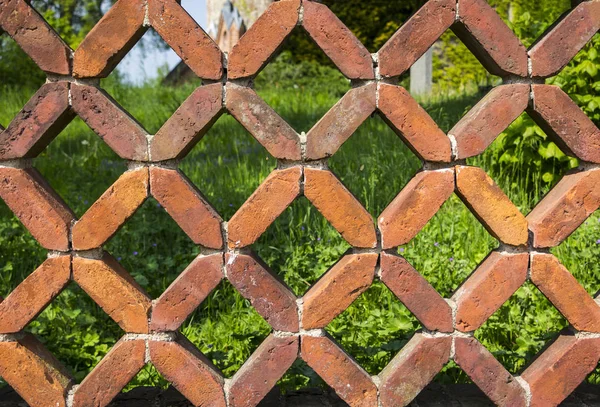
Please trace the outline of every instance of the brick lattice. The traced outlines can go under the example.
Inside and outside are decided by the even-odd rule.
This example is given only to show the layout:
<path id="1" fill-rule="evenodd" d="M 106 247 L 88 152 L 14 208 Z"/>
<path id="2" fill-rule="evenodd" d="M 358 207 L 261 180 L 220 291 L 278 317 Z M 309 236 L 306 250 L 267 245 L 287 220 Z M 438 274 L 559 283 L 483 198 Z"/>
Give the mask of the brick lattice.
<path id="1" fill-rule="evenodd" d="M 528 51 L 485 0 L 430 0 L 373 56 L 326 6 L 310 0 L 281 0 L 272 4 L 226 56 L 175 0 L 118 0 L 74 52 L 25 0 L 0 0 L 0 34 L 6 32 L 47 74 L 48 79 L 6 129 L 0 128 L 0 196 L 50 256 L 0 304 L 0 375 L 32 406 L 106 406 L 146 363 L 152 363 L 189 401 L 198 406 L 256 406 L 299 357 L 305 360 L 349 406 L 399 406 L 409 404 L 450 360 L 454 360 L 494 403 L 503 406 L 552 406 L 564 400 L 596 366 L 600 357 L 600 309 L 597 303 L 547 249 L 559 245 L 600 206 L 600 132 L 560 88 L 544 84 L 544 79 L 559 72 L 600 28 L 600 0 L 574 1 L 574 7 Z M 299 134 L 255 93 L 252 81 L 296 26 L 303 28 L 354 86 L 307 134 Z M 280 164 L 227 223 L 176 166 L 224 112 L 233 115 Z M 155 135 L 151 135 L 99 87 L 99 79 L 107 76 L 148 29 L 153 27 L 205 84 L 194 92 Z M 483 170 L 465 165 L 464 159 L 481 154 L 506 127 L 526 110 L 564 150 L 582 160 L 581 168 L 566 175 L 526 218 Z M 396 80 L 448 29 L 452 29 L 491 73 L 504 79 L 446 135 Z M 450 299 L 443 299 L 406 260 L 393 251 L 413 239 L 452 194 L 456 193 L 500 244 Z M 304 195 L 353 247 L 300 299 L 248 248 L 295 199 Z M 326 162 L 370 115 L 377 113 L 424 162 L 423 167 L 375 221 L 328 167 Z M 157 199 L 182 229 L 204 251 L 158 299 L 152 300 L 116 260 L 102 248 L 150 195 Z M 79 384 L 25 327 L 73 280 L 127 332 L 84 381 Z M 130 166 L 79 220 L 30 163 L 77 114 Z M 416 315 L 423 327 L 378 376 L 370 376 L 323 329 L 378 278 Z M 273 328 L 271 334 L 230 380 L 176 330 L 223 278 L 229 280 Z M 562 333 L 520 376 L 512 376 L 472 334 L 527 280 L 536 285 L 571 323 L 571 333 Z"/>

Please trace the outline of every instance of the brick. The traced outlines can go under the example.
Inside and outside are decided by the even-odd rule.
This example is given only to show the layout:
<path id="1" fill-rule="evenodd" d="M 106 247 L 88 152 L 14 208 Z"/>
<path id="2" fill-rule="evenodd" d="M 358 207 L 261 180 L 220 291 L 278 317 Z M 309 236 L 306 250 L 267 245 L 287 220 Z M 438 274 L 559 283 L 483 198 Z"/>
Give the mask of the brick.
<path id="1" fill-rule="evenodd" d="M 519 383 L 494 357 L 477 339 L 473 338 L 457 337 L 455 340 L 455 353 L 454 360 L 482 391 L 497 405 L 510 407 L 527 406 L 526 395 L 525 391 Z"/>
<path id="2" fill-rule="evenodd" d="M 450 140 L 429 115 L 411 96 L 403 87 L 385 84 L 379 84 L 379 99 L 378 108 L 384 120 L 409 147 L 422 159 L 426 161 L 443 162 L 450 162 L 452 157 Z"/>
<path id="3" fill-rule="evenodd" d="M 289 332 L 299 332 L 299 322 L 296 298 L 287 286 L 256 257 L 245 255 L 227 253 L 225 259 L 227 277 L 233 286 L 246 298 L 251 301 L 252 306 L 275 330 Z"/>
<path id="4" fill-rule="evenodd" d="M 526 280 L 529 263 L 529 257 L 527 253 L 513 254 L 505 254 L 498 252 L 492 252 L 480 265 L 477 269 L 455 293 L 452 298 L 456 304 L 456 329 L 465 332 L 473 331 L 477 329 L 513 295 L 516 291 Z"/>
<path id="5" fill-rule="evenodd" d="M 223 76 L 222 54 L 219 48 L 211 38 L 175 0 L 148 0 L 148 15 L 150 23 L 155 30 L 178 55 L 187 66 L 201 79 L 218 80 Z"/>
<path id="6" fill-rule="evenodd" d="M 67 392 L 72 382 L 70 375 L 55 357 L 31 334 L 26 333 L 24 337 L 14 342 L 0 342 L 0 376 L 32 407 L 66 407 Z"/>
<path id="7" fill-rule="evenodd" d="M 406 22 L 399 29 L 385 44 L 378 53 L 379 71 L 382 76 L 387 78 L 400 76 L 410 68 L 442 35 L 455 21 L 456 13 L 456 0 L 433 0 L 426 3 Z"/>
<path id="8" fill-rule="evenodd" d="M 278 48 L 291 33 L 298 23 L 301 0 L 282 0 L 271 4 L 252 26 L 240 39 L 229 54 L 228 63 L 228 79 L 234 79 L 246 78 L 256 76 L 269 61 Z"/>
<path id="9" fill-rule="evenodd" d="M 445 201 L 451 196 L 454 190 L 454 170 L 439 170 L 437 171 L 424 171 L 417 174 L 383 212 L 378 219 L 378 223 L 381 234 L 383 249 L 388 249 L 407 243 L 416 236 L 419 232 L 437 212 Z"/>
<path id="10" fill-rule="evenodd" d="M 377 245 L 377 238 L 373 218 L 361 204 L 331 171 L 309 168 L 305 168 L 304 173 L 305 177 L 304 192 L 305 196 L 332 225 L 350 245 L 355 247 L 372 248 Z"/>
<path id="11" fill-rule="evenodd" d="M 483 153 L 502 132 L 524 112 L 528 105 L 529 100 L 530 86 L 526 84 L 510 84 L 495 87 L 450 130 L 449 134 L 456 139 L 457 149 L 457 158 L 462 159 L 472 157 Z"/>
<path id="12" fill-rule="evenodd" d="M 141 340 L 132 340 L 120 339 L 110 351 L 98 364 L 79 386 L 74 392 L 73 403 L 73 407 L 103 406 L 107 406 L 135 376 L 145 366 L 145 352 L 146 350 L 145 341 Z"/>
<path id="13" fill-rule="evenodd" d="M 70 110 L 68 97 L 69 85 L 65 82 L 45 83 L 28 102 L 11 123 L 5 131 L 0 131 L 0 160 L 35 157 L 71 122 L 73 115 Z"/>
<path id="14" fill-rule="evenodd" d="M 10 35 L 30 58 L 46 73 L 62 75 L 70 75 L 70 58 L 71 50 L 55 31 L 49 26 L 43 18 L 26 0 L 0 0 L 0 33 L 4 30 Z"/>
<path id="15" fill-rule="evenodd" d="M 306 155 L 309 160 L 319 160 L 332 156 L 341 146 L 346 141 L 350 138 L 359 127 L 376 110 L 376 94 L 377 84 L 371 83 L 348 91 L 307 134 Z"/>
<path id="16" fill-rule="evenodd" d="M 117 102 L 102 90 L 91 86 L 72 84 L 71 89 L 72 104 L 75 112 L 109 147 L 123 159 L 139 161 L 146 161 L 148 157 L 147 131 L 119 106 Z"/>
<path id="17" fill-rule="evenodd" d="M 420 333 L 416 333 L 400 352 L 386 367 L 379 375 L 380 381 L 380 401 L 382 407 L 392 407 L 408 405 L 433 379 L 449 360 L 452 341 L 452 337 L 428 337 Z"/>
<path id="18" fill-rule="evenodd" d="M 227 88 L 226 108 L 231 115 L 275 158 L 286 160 L 301 160 L 301 154 L 300 139 L 295 130 L 284 120 L 252 89 L 228 83 Z"/>
<path id="19" fill-rule="evenodd" d="M 147 197 L 149 180 L 147 167 L 140 169 L 126 172 L 96 201 L 73 227 L 72 242 L 74 250 L 87 250 L 97 248 L 106 243 L 135 212 L 143 203 Z"/>
<path id="20" fill-rule="evenodd" d="M 377 389 L 370 376 L 348 355 L 339 348 L 328 336 L 323 337 L 301 336 L 301 354 L 302 358 L 336 393 L 341 398 L 352 407 L 377 407 Z"/>
<path id="21" fill-rule="evenodd" d="M 544 198 L 527 217 L 530 229 L 533 234 L 533 245 L 537 248 L 544 248 L 557 246 L 563 241 L 587 219 L 600 205 L 600 169 L 567 174 Z"/>
<path id="22" fill-rule="evenodd" d="M 223 263 L 223 255 L 218 253 L 206 256 L 200 255 L 190 264 L 153 304 L 150 325 L 150 330 L 155 332 L 176 331 L 183 323 L 198 307 L 218 285 L 223 277 L 222 267 Z"/>
<path id="23" fill-rule="evenodd" d="M 532 253 L 531 280 L 540 290 L 578 331 L 585 331 L 589 332 L 600 333 L 600 307 L 578 282 L 570 272 L 563 266 L 557 258 L 550 254 Z"/>
<path id="24" fill-rule="evenodd" d="M 245 363 L 232 379 L 229 389 L 229 407 L 256 407 L 260 402 L 278 382 L 296 359 L 299 352 L 299 337 L 295 336 L 287 337 L 276 337 L 271 334 Z"/>
<path id="25" fill-rule="evenodd" d="M 68 207 L 34 168 L 22 169 L 4 167 L 0 169 L 0 196 L 17 217 L 29 231 L 36 240 L 45 248 L 49 250 L 69 251 L 69 236 L 70 224 L 74 219 L 74 215 Z"/>
<path id="26" fill-rule="evenodd" d="M 529 114 L 543 130 L 560 147 L 563 152 L 589 162 L 600 163 L 600 130 L 569 96 L 557 86 L 541 85 L 532 85 L 534 100 L 533 109 L 528 110 Z"/>
<path id="27" fill-rule="evenodd" d="M 69 282 L 71 271 L 71 259 L 69 255 L 49 258 L 13 290 L 0 304 L 0 333 L 16 333 L 20 331 L 41 313 L 46 306 L 59 294 Z"/>
<path id="28" fill-rule="evenodd" d="M 532 76 L 545 78 L 556 75 L 563 69 L 600 29 L 600 21 L 597 17 L 600 13 L 600 3 L 593 1 L 581 3 L 556 25 L 528 51 L 531 58 Z"/>
<path id="29" fill-rule="evenodd" d="M 150 146 L 150 159 L 155 162 L 182 158 L 186 156 L 200 139 L 204 136 L 221 115 L 223 111 L 223 105 L 222 101 L 224 88 L 222 84 L 216 83 L 197 88 L 183 103 L 159 130 L 152 139 Z"/>
<path id="30" fill-rule="evenodd" d="M 306 0 L 303 4 L 303 27 L 315 42 L 347 78 L 364 80 L 375 79 L 372 57 L 368 50 L 326 5 Z"/>
<path id="31" fill-rule="evenodd" d="M 145 16 L 145 5 L 143 0 L 118 0 L 88 34 L 74 53 L 73 66 L 73 76 L 77 78 L 102 78 L 108 76 L 145 33 L 146 29 L 143 25 Z"/>
<path id="32" fill-rule="evenodd" d="M 455 168 L 456 174 L 456 192 L 465 204 L 475 215 L 486 228 L 489 233 L 505 244 L 517 246 L 525 246 L 528 241 L 528 226 L 526 218 L 504 193 L 486 173 L 483 169 L 476 167 L 458 166 Z"/>
<path id="33" fill-rule="evenodd" d="M 363 254 L 352 254 L 346 255 L 327 272 L 303 297 L 302 329 L 313 329 L 324 328 L 338 315 L 351 305 L 353 301 L 369 288 L 373 280 L 378 257 L 376 253 L 367 253 Z"/>
<path id="34" fill-rule="evenodd" d="M 230 248 L 241 248 L 253 244 L 266 230 L 270 225 L 300 194 L 300 184 L 303 172 L 301 167 L 293 167 L 288 169 L 274 170 L 235 214 L 228 223 L 228 244 Z"/>
<path id="35" fill-rule="evenodd" d="M 600 356 L 600 340 L 596 338 L 584 338 L 578 339 L 573 336 L 560 336 L 554 343 L 525 370 L 521 376 L 529 385 L 531 393 L 531 407 L 555 406 L 561 403 L 586 377 L 597 366 Z"/>
<path id="36" fill-rule="evenodd" d="M 452 311 L 449 305 L 421 275 L 404 258 L 383 252 L 381 255 L 381 279 L 385 284 L 399 299 L 417 318 L 421 324 L 431 331 L 437 331 L 450 333 L 454 331 L 452 319 Z"/>
<path id="37" fill-rule="evenodd" d="M 107 253 L 104 254 L 101 260 L 90 259 L 79 257 L 73 257 L 73 279 L 126 333 L 148 333 L 148 318 L 151 305 L 151 299 L 119 263 Z"/>
<path id="38" fill-rule="evenodd" d="M 459 24 L 453 25 L 452 30 L 478 59 L 481 63 L 491 74 L 503 77 L 513 75 L 524 77 L 528 76 L 528 61 L 526 48 L 490 5 L 486 0 L 459 0 L 457 5 L 459 12 Z"/>
<path id="39" fill-rule="evenodd" d="M 188 341 L 179 335 L 177 341 L 169 342 L 149 341 L 150 358 L 153 364 L 162 375 L 183 395 L 196 406 L 226 407 L 226 403 L 223 390 L 224 380 L 209 360 Z"/>
<path id="40" fill-rule="evenodd" d="M 222 220 L 218 214 L 210 205 L 202 194 L 186 176 L 181 171 L 156 167 L 150 167 L 150 186 L 151 194 L 177 223 L 195 244 L 214 249 L 219 249 L 223 247 L 223 240 L 221 230 L 221 224 Z"/>

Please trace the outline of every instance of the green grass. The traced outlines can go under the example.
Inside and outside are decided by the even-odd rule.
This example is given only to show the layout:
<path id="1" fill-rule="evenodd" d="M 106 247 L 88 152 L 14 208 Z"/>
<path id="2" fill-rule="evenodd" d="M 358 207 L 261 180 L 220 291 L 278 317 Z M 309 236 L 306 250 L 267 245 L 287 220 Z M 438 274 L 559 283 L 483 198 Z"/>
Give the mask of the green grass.
<path id="1" fill-rule="evenodd" d="M 232 118 L 224 115 L 181 163 L 180 168 L 190 177 L 227 221 L 276 166 L 276 161 Z M 375 218 L 379 215 L 422 165 L 419 160 L 378 117 L 370 118 L 330 161 L 330 167 Z M 252 248 L 298 295 L 304 292 L 350 247 L 306 199 L 298 199 L 260 238 Z M 452 197 L 412 242 L 398 249 L 440 293 L 448 297 L 497 244 L 457 197 Z M 200 252 L 157 203 L 150 199 L 106 246 L 152 297 L 157 297 Z M 124 332 L 73 283 L 29 327 L 80 380 L 97 364 Z M 376 283 L 327 327 L 328 332 L 371 374 L 377 374 L 420 327 L 417 321 L 383 284 Z M 127 167 L 77 118 L 33 163 L 79 216 L 83 213 Z M 268 325 L 228 283 L 222 283 L 183 326 L 181 331 L 230 378 L 269 333 Z M 564 319 L 534 287 L 528 284 L 521 289 L 475 334 L 511 372 L 517 372 L 566 325 Z M 4 205 L 0 205 L 0 295 L 5 296 L 44 260 L 45 253 Z M 324 89 L 284 87 L 258 83 L 257 88 L 261 96 L 299 131 L 307 131 L 339 98 L 343 83 Z M 150 85 L 134 88 L 109 80 L 103 86 L 151 132 L 155 132 L 193 90 L 195 84 L 176 89 Z M 498 163 L 499 146 L 497 142 L 482 156 L 468 161 L 485 168 L 521 210 L 526 214 L 551 186 L 526 161 L 517 167 Z M 599 288 L 600 222 L 596 215 L 554 252 L 591 294 Z M 445 132 L 483 95 L 476 94 L 459 97 L 438 96 L 421 103 Z M 3 93 L 0 124 L 6 126 L 33 92 L 5 89 Z M 309 367 L 298 361 L 281 382 L 284 389 L 322 384 Z M 167 384 L 150 365 L 134 378 L 130 386 Z M 436 379 L 443 382 L 469 381 L 461 370 L 451 363 Z"/>

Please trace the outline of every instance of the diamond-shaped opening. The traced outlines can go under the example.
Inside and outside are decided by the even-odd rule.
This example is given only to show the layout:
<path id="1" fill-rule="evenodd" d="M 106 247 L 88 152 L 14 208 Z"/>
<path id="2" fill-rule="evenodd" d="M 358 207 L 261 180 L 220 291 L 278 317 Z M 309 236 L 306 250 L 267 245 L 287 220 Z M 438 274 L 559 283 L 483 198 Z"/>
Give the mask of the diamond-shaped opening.
<path id="1" fill-rule="evenodd" d="M 378 375 L 381 371 L 404 346 L 410 339 L 416 330 L 420 329 L 420 323 L 387 287 L 377 280 L 373 285 L 330 323 L 326 329 L 344 349 L 349 354 L 371 375 Z"/>
<path id="2" fill-rule="evenodd" d="M 493 238 L 457 196 L 453 194 L 442 206 L 437 213 L 409 244 L 398 247 L 398 253 L 407 259 L 429 282 L 443 297 L 448 298 L 479 264 L 493 249 L 498 247 L 498 241 Z"/>
<path id="3" fill-rule="evenodd" d="M 544 295 L 531 282 L 527 282 L 516 291 L 475 333 L 475 337 L 485 346 L 506 369 L 513 374 L 521 372 L 564 328 L 568 326 L 568 322 Z"/>
<path id="4" fill-rule="evenodd" d="M 350 83 L 331 62 L 324 64 L 322 60 L 330 61 L 325 54 L 302 29 L 296 28 L 283 44 L 281 49 L 273 59 L 255 79 L 256 91 L 274 110 L 298 132 L 308 132 L 339 100 L 350 88 Z"/>
<path id="5" fill-rule="evenodd" d="M 167 213 L 155 199 L 149 198 L 123 226 L 105 247 L 146 291 L 153 298 L 158 298 L 193 260 L 198 255 L 200 250 Z"/>
<path id="6" fill-rule="evenodd" d="M 280 276 L 296 295 L 300 296 L 343 256 L 350 246 L 333 227 L 306 198 L 302 197 L 295 200 L 270 226 L 252 247 L 257 254 L 275 272 Z"/>
<path id="7" fill-rule="evenodd" d="M 118 325 L 75 283 L 71 283 L 65 290 L 61 292 L 39 316 L 27 326 L 25 330 L 37 336 L 44 344 L 72 373 L 78 382 L 82 381 L 111 349 L 124 333 Z"/>
<path id="8" fill-rule="evenodd" d="M 567 171 L 578 166 L 578 160 L 565 154 L 544 132 L 527 113 L 523 113 L 480 155 L 467 160 L 467 164 L 482 167 L 524 215 L 529 213 L 550 189 L 557 184 Z"/>
<path id="9" fill-rule="evenodd" d="M 20 110 L 29 99 L 46 80 L 46 75 L 24 51 L 19 46 L 7 33 L 0 34 L 0 72 L 2 96 L 0 115 L 0 124 L 5 127 Z"/>
<path id="10" fill-rule="evenodd" d="M 332 156 L 328 163 L 331 169 L 374 217 L 381 213 L 394 198 L 398 191 L 404 187 L 422 166 L 420 159 L 404 144 L 389 126 L 377 115 L 364 122 L 350 139 L 343 144 L 336 154 Z"/>
<path id="11" fill-rule="evenodd" d="M 155 134 L 162 126 L 203 81 L 193 75 L 187 75 L 179 81 L 171 80 L 166 80 L 170 70 L 167 62 L 160 66 L 166 51 L 170 49 L 166 42 L 152 30 L 149 30 L 117 67 L 107 78 L 101 80 L 101 87 L 114 99 L 151 134 Z"/>
<path id="12" fill-rule="evenodd" d="M 150 363 L 148 363 L 139 371 L 129 383 L 122 391 L 122 393 L 126 393 L 138 387 L 155 387 L 165 389 L 169 387 L 169 383 L 155 367 Z"/>
<path id="13" fill-rule="evenodd" d="M 81 119 L 75 118 L 59 135 L 34 161 L 34 165 L 55 190 L 78 216 L 82 216 L 87 210 L 127 169 L 126 165 L 110 147 L 103 142 Z"/>
<path id="14" fill-rule="evenodd" d="M 471 384 L 473 383 L 467 374 L 451 359 L 441 370 L 434 378 L 430 384 L 422 392 L 427 392 L 431 388 L 435 388 L 438 384 L 447 385 L 451 385 L 459 383 L 466 384 L 466 383 Z"/>
<path id="15" fill-rule="evenodd" d="M 276 161 L 267 151 L 242 125 L 229 115 L 223 115 L 214 125 L 181 163 L 180 168 L 202 192 L 224 219 L 230 219 L 234 214 L 259 186 L 276 166 Z"/>
<path id="16" fill-rule="evenodd" d="M 242 297 L 227 280 L 223 280 L 215 289 L 186 321 L 180 329 L 183 334 L 228 378 L 232 377 L 271 332 L 271 328 L 267 323 L 252 307 L 250 302 Z"/>
<path id="17" fill-rule="evenodd" d="M 305 361 L 299 358 L 295 361 L 282 378 L 278 381 L 277 385 L 282 393 L 290 397 L 296 394 L 302 393 L 308 389 L 314 389 L 316 394 L 324 394 L 335 397 L 335 392 Z"/>

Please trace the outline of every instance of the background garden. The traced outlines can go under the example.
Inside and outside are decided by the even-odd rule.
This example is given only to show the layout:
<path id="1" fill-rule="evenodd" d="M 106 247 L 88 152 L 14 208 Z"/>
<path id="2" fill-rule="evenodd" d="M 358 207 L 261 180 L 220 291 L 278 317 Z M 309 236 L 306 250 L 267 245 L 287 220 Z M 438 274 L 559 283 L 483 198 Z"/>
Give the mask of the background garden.
<path id="1" fill-rule="evenodd" d="M 179 166 L 227 221 L 276 165 L 275 161 L 232 117 L 222 116 Z M 298 131 L 308 131 L 351 86 L 303 34 L 294 34 L 276 59 L 256 78 L 256 91 Z M 421 167 L 421 162 L 377 115 L 364 124 L 329 162 L 333 171 L 376 218 Z M 578 166 L 577 160 L 566 156 L 525 113 L 483 154 L 468 163 L 483 167 L 525 215 L 566 171 Z M 411 243 L 398 249 L 400 253 L 445 297 L 449 296 L 498 243 L 454 195 Z M 252 248 L 299 296 L 349 249 L 349 245 L 304 198 L 293 203 Z M 200 252 L 157 203 L 150 199 L 105 247 L 155 299 Z M 79 119 L 75 119 L 33 163 L 79 217 L 127 169 L 124 163 Z M 124 333 L 81 289 L 73 283 L 28 327 L 81 381 Z M 326 329 L 370 374 L 377 374 L 420 327 L 418 322 L 382 283 L 376 283 Z M 217 365 L 230 378 L 269 333 L 269 326 L 227 282 L 222 283 L 183 326 L 181 332 Z M 527 283 L 474 334 L 512 373 L 517 373 L 568 324 L 535 287 Z M 490 75 L 449 30 L 434 47 L 434 92 L 419 101 L 445 133 L 500 80 Z M 129 84 L 118 70 L 100 85 L 153 134 L 201 82 L 169 87 L 160 78 L 138 85 Z M 325 1 L 374 53 L 417 8 L 420 2 L 347 2 Z M 5 297 L 46 258 L 46 254 L 3 203 L 0 207 L 0 295 Z M 0 124 L 6 127 L 44 80 L 44 76 L 6 35 L 0 38 Z M 600 34 L 596 36 L 562 73 L 548 81 L 562 87 L 596 124 L 600 126 Z M 600 216 L 594 215 L 554 252 L 592 296 L 600 287 Z M 527 47 L 570 7 L 570 0 L 489 0 Z M 74 49 L 102 14 L 103 0 L 31 1 Z M 281 382 L 283 390 L 323 384 L 307 365 L 298 361 Z M 166 385 L 166 381 L 149 365 L 129 385 Z M 468 377 L 451 362 L 435 379 L 444 383 L 469 382 Z M 156 35 L 145 38 L 148 47 L 164 47 Z M 589 376 L 593 383 L 600 381 L 600 370 Z M 408 76 L 401 82 L 408 87 Z"/>

